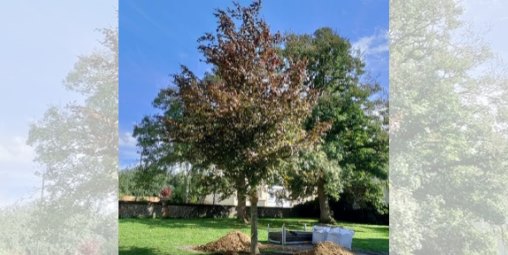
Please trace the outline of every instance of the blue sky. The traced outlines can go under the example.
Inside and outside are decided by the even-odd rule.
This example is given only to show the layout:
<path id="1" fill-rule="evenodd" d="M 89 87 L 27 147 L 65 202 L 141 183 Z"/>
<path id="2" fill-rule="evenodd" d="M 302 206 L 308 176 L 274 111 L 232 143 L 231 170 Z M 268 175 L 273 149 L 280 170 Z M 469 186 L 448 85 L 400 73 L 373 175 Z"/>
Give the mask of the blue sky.
<path id="1" fill-rule="evenodd" d="M 199 61 L 202 57 L 197 50 L 197 38 L 207 32 L 215 32 L 216 22 L 213 11 L 218 8 L 222 9 L 232 5 L 230 0 L 188 1 L 176 1 L 154 0 L 150 1 L 122 0 L 119 7 L 119 121 L 120 143 L 119 161 L 122 167 L 134 164 L 139 160 L 136 150 L 135 141 L 131 136 L 133 126 L 144 116 L 156 112 L 151 103 L 160 89 L 171 84 L 170 75 L 178 72 L 181 64 L 188 66 L 192 71 L 201 76 L 209 67 Z M 361 51 L 367 64 L 368 75 L 388 89 L 388 43 L 386 38 L 388 29 L 389 9 L 387 0 L 351 0 L 343 1 L 329 0 L 307 1 L 300 0 L 292 1 L 271 1 L 265 0 L 260 14 L 269 25 L 272 31 L 303 33 L 312 33 L 320 27 L 331 27 L 342 36 L 349 39 L 355 48 Z M 238 1 L 243 5 L 248 5 L 251 1 Z"/>

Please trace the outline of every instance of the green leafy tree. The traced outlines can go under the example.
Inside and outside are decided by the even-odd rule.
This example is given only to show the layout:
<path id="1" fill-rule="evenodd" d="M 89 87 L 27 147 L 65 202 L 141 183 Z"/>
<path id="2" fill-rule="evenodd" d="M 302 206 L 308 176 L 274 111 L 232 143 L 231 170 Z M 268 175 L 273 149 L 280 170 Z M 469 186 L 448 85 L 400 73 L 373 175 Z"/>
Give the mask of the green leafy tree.
<path id="1" fill-rule="evenodd" d="M 289 164 L 286 165 L 287 174 L 285 180 L 285 185 L 290 190 L 292 199 L 306 198 L 317 194 L 320 207 L 320 222 L 325 223 L 332 223 L 333 221 L 328 200 L 328 195 L 337 199 L 342 191 L 343 187 L 340 167 L 337 161 L 330 160 L 321 147 L 316 149 L 303 151 Z"/>
<path id="2" fill-rule="evenodd" d="M 251 254 L 258 254 L 257 209 L 258 198 L 257 187 L 272 174 L 276 173 L 281 160 L 289 157 L 308 142 L 316 139 L 325 126 L 321 125 L 309 132 L 303 129 L 303 124 L 315 101 L 315 91 L 304 83 L 306 77 L 306 61 L 289 58 L 284 59 L 277 54 L 277 47 L 283 40 L 279 34 L 271 34 L 267 24 L 259 18 L 260 2 L 256 1 L 246 8 L 236 4 L 234 8 L 225 10 L 217 10 L 215 14 L 218 19 L 217 35 L 208 33 L 201 37 L 199 49 L 203 53 L 205 62 L 212 65 L 215 79 L 199 79 L 187 68 L 183 66 L 181 74 L 174 75 L 174 82 L 179 89 L 169 88 L 165 90 L 167 98 L 181 102 L 183 109 L 181 119 L 166 119 L 168 135 L 172 140 L 191 145 L 191 151 L 200 158 L 204 165 L 213 165 L 223 170 L 226 177 L 244 175 L 248 194 L 251 205 Z"/>
<path id="3" fill-rule="evenodd" d="M 140 196 L 158 196 L 162 188 L 165 187 L 168 179 L 168 176 L 166 172 L 163 172 L 158 169 L 151 167 L 147 169 L 136 168 L 136 171 L 134 172 L 133 179 L 134 186 L 133 190 L 133 195 Z"/>
<path id="4" fill-rule="evenodd" d="M 119 195 L 149 196 L 158 196 L 162 188 L 171 186 L 172 194 L 169 200 L 173 203 L 201 203 L 208 194 L 220 194 L 215 201 L 225 198 L 221 191 L 231 189 L 227 181 L 221 180 L 220 175 L 211 171 L 203 170 L 198 174 L 191 174 L 189 177 L 189 173 L 184 171 L 162 171 L 154 167 L 145 168 L 139 166 L 132 168 L 123 170 L 119 172 Z"/>
<path id="5" fill-rule="evenodd" d="M 320 206 L 320 221 L 327 223 L 333 222 L 328 203 L 328 196 L 337 199 L 343 191 L 355 198 L 355 202 L 380 204 L 383 197 L 383 182 L 378 180 L 386 180 L 387 176 L 388 148 L 388 137 L 387 130 L 383 126 L 382 114 L 386 113 L 387 105 L 379 93 L 381 89 L 378 85 L 362 82 L 361 77 L 364 72 L 364 64 L 361 59 L 354 54 L 348 41 L 338 35 L 328 28 L 322 28 L 315 31 L 314 35 L 289 35 L 282 53 L 286 56 L 294 58 L 304 58 L 308 60 L 307 70 L 309 77 L 307 83 L 320 91 L 318 102 L 305 124 L 306 130 L 311 130 L 322 122 L 327 122 L 331 124 L 331 128 L 321 137 L 322 145 L 301 153 L 298 158 L 296 164 L 292 164 L 285 180 L 292 193 L 293 198 L 299 198 L 317 194 Z"/>
<path id="6" fill-rule="evenodd" d="M 126 169 L 119 171 L 118 175 L 119 183 L 119 194 L 120 196 L 125 195 L 134 195 L 134 190 L 136 186 L 134 181 L 135 169 Z"/>

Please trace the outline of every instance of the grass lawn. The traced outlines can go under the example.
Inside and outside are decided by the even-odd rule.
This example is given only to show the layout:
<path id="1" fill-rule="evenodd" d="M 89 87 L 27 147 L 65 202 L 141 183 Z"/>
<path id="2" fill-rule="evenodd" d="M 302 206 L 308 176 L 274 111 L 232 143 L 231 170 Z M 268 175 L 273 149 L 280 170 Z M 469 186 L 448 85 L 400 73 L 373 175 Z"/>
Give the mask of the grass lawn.
<path id="1" fill-rule="evenodd" d="M 250 225 L 242 224 L 233 219 L 119 219 L 119 250 L 120 254 L 132 254 L 145 255 L 158 254 L 165 255 L 206 254 L 185 250 L 185 247 L 202 244 L 215 240 L 233 230 L 239 230 L 247 234 L 250 234 Z M 355 233 L 352 246 L 353 250 L 374 252 L 381 254 L 388 254 L 388 239 L 389 231 L 388 226 L 347 223 L 339 222 L 338 225 L 355 230 Z M 289 229 L 302 229 L 305 223 L 309 229 L 317 221 L 312 219 L 299 219 L 295 218 L 285 219 L 259 219 L 259 240 L 262 242 L 267 240 L 267 223 L 272 227 L 281 227 L 284 222 Z"/>

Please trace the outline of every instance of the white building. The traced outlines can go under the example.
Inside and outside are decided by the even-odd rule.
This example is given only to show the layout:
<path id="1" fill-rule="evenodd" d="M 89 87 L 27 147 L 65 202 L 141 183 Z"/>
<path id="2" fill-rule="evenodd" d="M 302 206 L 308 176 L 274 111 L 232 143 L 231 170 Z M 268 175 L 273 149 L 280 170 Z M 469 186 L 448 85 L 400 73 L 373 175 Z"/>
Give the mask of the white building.
<path id="1" fill-rule="evenodd" d="M 266 185 L 258 188 L 259 199 L 258 202 L 258 206 L 263 207 L 279 207 L 290 208 L 297 204 L 302 201 L 294 201 L 278 198 L 283 194 L 284 190 L 282 186 L 275 185 L 270 187 Z M 216 194 L 210 194 L 206 196 L 203 202 L 205 204 L 214 204 L 214 196 L 215 198 L 215 204 L 221 205 L 236 206 L 238 203 L 236 193 L 220 201 L 220 194 L 218 193 Z M 247 206 L 250 206 L 250 203 L 247 197 Z"/>

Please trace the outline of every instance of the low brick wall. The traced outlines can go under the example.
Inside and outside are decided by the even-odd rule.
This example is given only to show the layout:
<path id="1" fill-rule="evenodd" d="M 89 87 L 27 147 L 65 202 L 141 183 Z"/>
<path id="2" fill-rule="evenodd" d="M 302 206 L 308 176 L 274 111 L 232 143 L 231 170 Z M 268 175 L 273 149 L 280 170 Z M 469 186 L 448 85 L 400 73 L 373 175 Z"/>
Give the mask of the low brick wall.
<path id="1" fill-rule="evenodd" d="M 195 204 L 168 204 L 164 206 L 159 202 L 153 203 L 142 201 L 119 201 L 119 218 L 143 218 L 154 217 L 183 218 L 216 217 L 220 218 L 229 217 L 234 217 L 236 214 L 236 208 L 233 206 L 213 205 Z M 261 217 L 277 218 L 286 217 L 293 217 L 297 216 L 292 208 L 258 207 L 258 216 Z M 250 207 L 247 207 L 247 211 L 249 211 Z"/>

